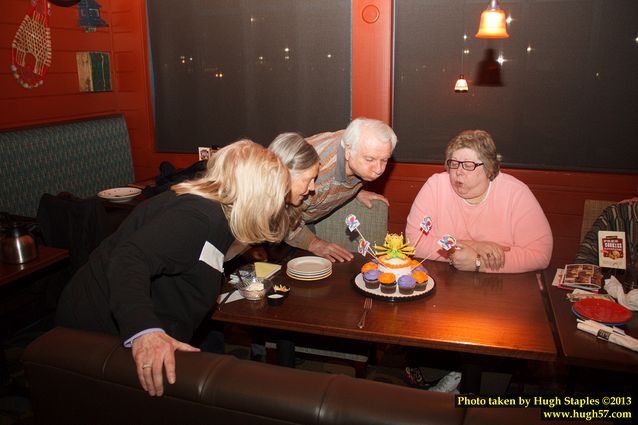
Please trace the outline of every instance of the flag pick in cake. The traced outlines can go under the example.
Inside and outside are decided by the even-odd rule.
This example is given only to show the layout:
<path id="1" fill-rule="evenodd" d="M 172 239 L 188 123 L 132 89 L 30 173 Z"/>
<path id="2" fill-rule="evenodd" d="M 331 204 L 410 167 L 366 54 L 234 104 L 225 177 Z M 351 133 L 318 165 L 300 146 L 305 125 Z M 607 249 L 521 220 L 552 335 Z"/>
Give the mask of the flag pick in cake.
<path id="1" fill-rule="evenodd" d="M 368 252 L 370 248 L 371 243 L 362 238 L 359 243 L 358 248 L 358 253 L 365 257 Z"/>
<path id="2" fill-rule="evenodd" d="M 456 247 L 457 242 L 455 238 L 452 235 L 446 234 L 437 242 L 445 251 L 449 251 L 453 248 Z"/>
<path id="3" fill-rule="evenodd" d="M 360 224 L 360 223 L 354 214 L 350 214 L 346 217 L 345 221 L 345 225 L 346 224 L 350 232 L 352 232 L 357 229 L 357 228 Z"/>
<path id="4" fill-rule="evenodd" d="M 428 234 L 432 227 L 433 223 L 429 215 L 423 218 L 423 219 L 420 223 L 420 228 L 422 231 L 414 244 L 415 249 L 417 247 L 419 242 L 423 235 L 424 234 Z"/>
<path id="5" fill-rule="evenodd" d="M 462 248 L 457 245 L 457 241 L 452 235 L 446 234 L 439 240 L 437 242 L 444 250 L 449 251 L 453 249 L 459 250 Z M 417 264 L 417 266 L 421 265 L 425 261 L 430 258 L 432 254 L 437 251 L 433 251 L 426 257 Z"/>
<path id="6" fill-rule="evenodd" d="M 421 229 L 427 234 L 428 234 L 432 227 L 432 221 L 430 217 L 431 216 L 427 216 L 421 221 L 420 225 Z"/>

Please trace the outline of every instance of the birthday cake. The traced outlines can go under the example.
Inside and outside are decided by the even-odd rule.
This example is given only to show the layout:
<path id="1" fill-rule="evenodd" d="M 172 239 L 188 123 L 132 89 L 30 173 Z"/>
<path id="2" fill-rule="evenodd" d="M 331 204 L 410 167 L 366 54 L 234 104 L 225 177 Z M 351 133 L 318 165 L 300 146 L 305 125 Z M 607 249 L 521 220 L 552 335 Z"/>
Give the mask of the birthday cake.
<path id="1" fill-rule="evenodd" d="M 383 246 L 374 246 L 375 252 L 375 259 L 363 265 L 361 271 L 364 275 L 364 281 L 366 276 L 365 273 L 378 269 L 380 273 L 391 275 L 394 279 L 394 282 L 398 281 L 401 276 L 411 276 L 415 272 L 425 273 L 425 268 L 421 266 L 419 262 L 411 258 L 414 254 L 415 247 L 411 246 L 408 240 L 404 241 L 403 234 L 388 233 L 385 238 L 385 242 Z M 419 275 L 419 280 L 423 280 L 423 276 Z M 382 276 L 386 279 L 391 276 Z M 380 280 L 384 280 L 379 277 Z"/>

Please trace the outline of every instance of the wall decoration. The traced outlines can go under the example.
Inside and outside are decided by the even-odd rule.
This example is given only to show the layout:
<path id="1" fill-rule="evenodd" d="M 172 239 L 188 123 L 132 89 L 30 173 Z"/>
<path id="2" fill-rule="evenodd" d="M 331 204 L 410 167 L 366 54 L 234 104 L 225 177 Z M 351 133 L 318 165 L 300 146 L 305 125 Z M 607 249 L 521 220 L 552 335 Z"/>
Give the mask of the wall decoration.
<path id="1" fill-rule="evenodd" d="M 108 24 L 101 18 L 99 9 L 102 7 L 96 0 L 80 0 L 78 4 L 79 19 L 79 25 L 85 28 L 85 32 L 95 32 L 97 27 L 108 27 Z"/>
<path id="2" fill-rule="evenodd" d="M 81 0 L 49 0 L 49 2 L 61 7 L 69 7 L 74 5 L 78 3 Z"/>
<path id="3" fill-rule="evenodd" d="M 45 76 L 52 62 L 51 39 L 49 24 L 50 6 L 47 0 L 32 0 L 32 5 L 23 19 L 13 39 L 11 52 L 12 56 L 11 71 L 18 82 L 25 88 L 34 88 L 42 85 Z"/>
<path id="4" fill-rule="evenodd" d="M 76 58 L 78 73 L 79 89 L 83 92 L 103 92 L 112 90 L 110 70 L 110 55 L 106 52 L 76 52 Z"/>

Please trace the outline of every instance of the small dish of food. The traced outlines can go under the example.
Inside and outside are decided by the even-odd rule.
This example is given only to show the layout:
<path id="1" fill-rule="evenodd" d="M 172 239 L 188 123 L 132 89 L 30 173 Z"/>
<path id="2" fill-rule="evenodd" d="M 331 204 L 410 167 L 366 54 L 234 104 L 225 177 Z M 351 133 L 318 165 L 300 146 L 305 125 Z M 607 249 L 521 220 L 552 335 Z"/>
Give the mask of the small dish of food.
<path id="1" fill-rule="evenodd" d="M 283 297 L 287 297 L 290 293 L 290 289 L 288 286 L 281 284 L 275 284 L 273 287 L 273 291 L 275 294 L 279 294 L 283 296 Z"/>
<path id="2" fill-rule="evenodd" d="M 272 306 L 276 306 L 281 305 L 284 301 L 286 297 L 286 296 L 280 293 L 276 292 L 272 292 L 267 295 L 267 300 L 268 304 Z"/>

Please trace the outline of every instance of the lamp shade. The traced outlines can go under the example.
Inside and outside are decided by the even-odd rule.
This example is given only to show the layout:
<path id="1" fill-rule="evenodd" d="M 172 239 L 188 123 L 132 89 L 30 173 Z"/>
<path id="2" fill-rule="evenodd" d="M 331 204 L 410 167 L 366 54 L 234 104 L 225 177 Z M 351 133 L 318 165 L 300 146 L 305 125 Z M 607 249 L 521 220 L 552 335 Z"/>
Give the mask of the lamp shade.
<path id="1" fill-rule="evenodd" d="M 463 75 L 460 75 L 458 80 L 456 82 L 454 87 L 454 91 L 457 93 L 467 93 L 469 89 L 468 84 L 466 80 Z"/>
<path id="2" fill-rule="evenodd" d="M 478 31 L 475 37 L 480 38 L 508 38 L 509 36 L 506 26 L 506 15 L 504 10 L 499 8 L 495 0 L 491 0 L 490 4 L 486 10 L 482 12 Z"/>

